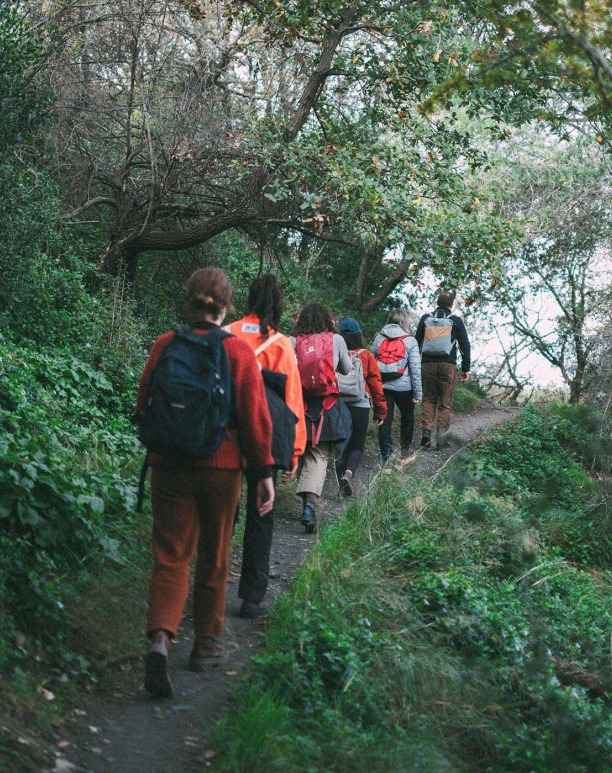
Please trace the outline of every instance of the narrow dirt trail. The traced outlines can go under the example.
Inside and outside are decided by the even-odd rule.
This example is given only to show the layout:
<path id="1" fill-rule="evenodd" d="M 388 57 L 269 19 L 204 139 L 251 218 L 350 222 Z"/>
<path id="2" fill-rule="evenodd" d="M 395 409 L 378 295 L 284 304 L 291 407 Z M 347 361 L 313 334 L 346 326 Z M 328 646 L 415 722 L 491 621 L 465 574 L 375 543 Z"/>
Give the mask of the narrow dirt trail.
<path id="1" fill-rule="evenodd" d="M 186 668 L 192 641 L 191 625 L 186 617 L 172 652 L 174 695 L 171 699 L 155 700 L 142 689 L 142 664 L 124 664 L 113 671 L 105 682 L 103 694 L 84 697 L 82 708 L 73 711 L 57 729 L 58 755 L 45 770 L 84 773 L 197 773 L 214 764 L 203 743 L 203 732 L 217 720 L 227 701 L 231 685 L 248 664 L 251 656 L 261 644 L 266 621 L 244 621 L 238 617 L 239 601 L 237 595 L 240 554 L 233 554 L 227 601 L 225 643 L 232 653 L 228 662 L 205 673 L 193 673 Z M 306 535 L 299 523 L 299 502 L 287 491 L 279 495 L 271 568 L 269 603 L 290 584 L 307 551 L 316 540 L 317 535 Z M 454 418 L 452 431 L 460 445 L 516 415 L 516 410 L 485 406 L 475 413 Z M 429 452 L 417 454 L 417 460 L 403 474 L 431 475 L 444 464 L 453 451 Z M 319 514 L 323 527 L 326 519 L 333 520 L 345 505 L 337 499 L 332 473 L 330 469 Z M 371 467 L 364 465 L 361 482 L 375 470 L 377 462 L 373 461 Z"/>

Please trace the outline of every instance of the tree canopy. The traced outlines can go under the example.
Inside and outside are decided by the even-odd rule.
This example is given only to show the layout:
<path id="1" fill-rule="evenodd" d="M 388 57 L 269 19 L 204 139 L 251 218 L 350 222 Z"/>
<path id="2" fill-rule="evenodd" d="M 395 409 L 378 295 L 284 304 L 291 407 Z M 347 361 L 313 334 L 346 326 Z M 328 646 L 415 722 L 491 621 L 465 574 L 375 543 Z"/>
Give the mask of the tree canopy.
<path id="1" fill-rule="evenodd" d="M 494 281 L 510 243 L 511 229 L 490 210 L 483 211 L 465 172 L 488 163 L 473 137 L 471 121 L 478 121 L 492 137 L 503 138 L 506 126 L 540 118 L 556 126 L 585 117 L 604 143 L 609 102 L 609 63 L 604 52 L 611 35 L 604 3 L 528 3 L 520 7 L 494 0 L 483 3 L 457 2 L 444 6 L 432 0 L 412 3 L 275 0 L 271 2 L 115 1 L 82 5 L 76 2 L 40 4 L 39 12 L 53 22 L 48 76 L 57 96 L 57 122 L 48 140 L 64 186 L 67 221 L 96 217 L 108 241 L 99 269 L 112 274 L 125 267 L 133 278 L 140 254 L 158 250 L 172 256 L 234 228 L 254 238 L 324 241 L 344 246 L 354 268 L 356 304 L 374 310 L 400 284 L 428 265 L 450 285 L 467 281 L 482 289 Z"/>

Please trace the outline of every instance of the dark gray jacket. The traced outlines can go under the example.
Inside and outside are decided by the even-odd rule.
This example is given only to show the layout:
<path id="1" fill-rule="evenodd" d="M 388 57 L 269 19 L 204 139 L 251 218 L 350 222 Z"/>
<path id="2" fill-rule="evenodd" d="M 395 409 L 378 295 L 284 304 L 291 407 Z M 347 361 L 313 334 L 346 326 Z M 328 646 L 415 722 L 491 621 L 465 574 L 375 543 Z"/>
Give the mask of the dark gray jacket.
<path id="1" fill-rule="evenodd" d="M 450 318 L 453 322 L 453 327 L 451 333 L 451 340 L 455 344 L 448 355 L 432 355 L 426 353 L 422 354 L 422 364 L 434 362 L 446 362 L 457 365 L 457 350 L 459 349 L 461 353 L 461 371 L 466 373 L 469 372 L 471 364 L 471 348 L 465 324 L 461 318 L 452 314 L 450 310 L 442 307 L 437 307 L 436 312 L 442 311 L 445 317 Z M 425 333 L 425 320 L 430 314 L 425 314 L 420 318 L 415 335 L 420 350 L 422 349 Z"/>

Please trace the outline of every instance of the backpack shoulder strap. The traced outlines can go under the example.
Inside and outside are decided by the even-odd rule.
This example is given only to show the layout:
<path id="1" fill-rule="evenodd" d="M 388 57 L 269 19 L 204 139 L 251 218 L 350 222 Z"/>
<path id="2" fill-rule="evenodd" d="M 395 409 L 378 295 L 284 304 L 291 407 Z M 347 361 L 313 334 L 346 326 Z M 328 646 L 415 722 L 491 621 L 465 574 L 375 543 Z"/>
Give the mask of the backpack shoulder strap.
<path id="1" fill-rule="evenodd" d="M 255 356 L 257 356 L 270 346 L 273 343 L 283 337 L 283 333 L 278 332 L 270 337 L 259 346 L 255 351 Z"/>

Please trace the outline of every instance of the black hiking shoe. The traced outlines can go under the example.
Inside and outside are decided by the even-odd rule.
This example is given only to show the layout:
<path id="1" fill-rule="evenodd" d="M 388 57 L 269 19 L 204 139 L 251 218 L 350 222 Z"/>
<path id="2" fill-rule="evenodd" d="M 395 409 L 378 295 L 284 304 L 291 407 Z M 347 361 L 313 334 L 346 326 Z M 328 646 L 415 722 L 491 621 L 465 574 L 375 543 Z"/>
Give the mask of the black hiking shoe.
<path id="1" fill-rule="evenodd" d="M 317 522 L 315 514 L 314 507 L 310 505 L 305 505 L 303 509 L 302 516 L 300 522 L 304 527 L 306 533 L 311 534 L 316 532 L 317 528 Z"/>
<path id="2" fill-rule="evenodd" d="M 169 653 L 169 639 L 166 635 L 159 632 L 153 641 L 146 657 L 145 666 L 145 679 L 144 686 L 147 691 L 156 697 L 162 698 L 171 697 L 173 693 L 173 689 L 170 676 Z"/>
<path id="3" fill-rule="evenodd" d="M 262 602 L 256 602 L 245 600 L 243 600 L 239 613 L 239 617 L 250 620 L 257 619 L 266 616 L 269 612 L 269 608 Z"/>
<path id="4" fill-rule="evenodd" d="M 421 448 L 431 448 L 431 430 L 423 430 L 420 444 Z"/>

